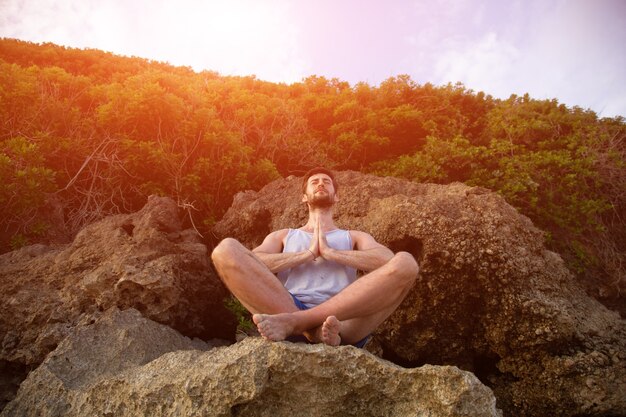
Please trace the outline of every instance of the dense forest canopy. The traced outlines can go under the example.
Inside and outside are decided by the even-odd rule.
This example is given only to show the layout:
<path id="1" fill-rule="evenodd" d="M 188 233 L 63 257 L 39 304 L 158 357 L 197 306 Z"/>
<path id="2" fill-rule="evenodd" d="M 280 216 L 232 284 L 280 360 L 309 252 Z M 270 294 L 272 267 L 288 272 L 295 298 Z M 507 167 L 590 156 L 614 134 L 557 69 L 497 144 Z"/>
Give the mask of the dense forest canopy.
<path id="1" fill-rule="evenodd" d="M 600 296 L 615 295 L 626 289 L 626 126 L 623 117 L 599 118 L 593 111 L 567 107 L 556 100 L 535 100 L 526 95 L 500 100 L 457 84 L 438 86 L 417 84 L 406 74 L 390 78 L 377 86 L 312 76 L 291 85 L 267 82 L 251 77 L 232 77 L 131 57 L 120 57 L 109 53 L 4 39 L 0 41 L 0 164 L 1 247 L 4 251 L 30 243 L 71 237 L 82 225 L 109 214 L 139 209 L 151 193 L 172 196 L 189 212 L 189 219 L 205 237 L 212 224 L 227 210 L 235 193 L 247 189 L 258 189 L 276 178 L 302 173 L 312 166 L 323 165 L 338 170 L 350 169 L 443 184 L 459 181 L 496 190 L 547 233 L 548 244 L 563 255 L 571 269 L 596 287 Z"/>

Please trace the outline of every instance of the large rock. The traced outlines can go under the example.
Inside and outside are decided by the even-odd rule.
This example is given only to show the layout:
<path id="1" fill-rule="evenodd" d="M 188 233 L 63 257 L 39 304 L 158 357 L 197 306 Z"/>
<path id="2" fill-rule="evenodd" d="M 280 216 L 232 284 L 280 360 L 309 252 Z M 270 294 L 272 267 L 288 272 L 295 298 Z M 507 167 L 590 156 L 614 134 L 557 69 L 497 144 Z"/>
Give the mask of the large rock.
<path id="1" fill-rule="evenodd" d="M 111 310 L 93 325 L 82 328 L 64 340 L 24 382 L 15 400 L 4 409 L 1 416 L 152 416 L 303 416 L 498 416 L 493 393 L 472 374 L 453 367 L 424 366 L 416 369 L 403 369 L 354 347 L 331 348 L 324 345 L 305 345 L 286 342 L 274 343 L 257 338 L 248 338 L 235 345 L 208 350 L 203 342 L 186 338 L 169 328 L 146 319 L 134 310 L 119 311 Z"/>
<path id="2" fill-rule="evenodd" d="M 578 287 L 559 256 L 545 249 L 543 234 L 496 193 L 455 183 L 450 185 L 418 184 L 395 178 L 383 178 L 351 172 L 340 172 L 337 176 L 340 200 L 336 208 L 336 221 L 342 228 L 364 230 L 395 251 L 404 250 L 413 253 L 421 267 L 420 278 L 412 291 L 397 311 L 377 331 L 375 338 L 382 346 L 386 358 L 407 366 L 418 366 L 425 363 L 456 365 L 474 372 L 495 391 L 500 406 L 511 415 L 624 415 L 626 408 L 626 324 L 617 313 L 608 310 Z M 307 214 L 300 195 L 301 178 L 290 177 L 270 184 L 257 193 L 249 191 L 237 195 L 230 210 L 214 228 L 219 237 L 233 236 L 249 247 L 257 246 L 270 230 L 304 225 Z"/>
<path id="3" fill-rule="evenodd" d="M 224 307 L 222 301 L 227 293 L 212 270 L 207 249 L 190 230 L 182 230 L 179 210 L 175 202 L 168 198 L 151 197 L 145 207 L 137 213 L 108 217 L 83 229 L 69 245 L 58 247 L 32 246 L 0 256 L 0 343 L 0 369 L 4 370 L 2 384 L 3 400 L 10 398 L 10 386 L 31 368 L 39 364 L 76 325 L 92 322 L 103 311 L 113 306 L 123 309 L 133 307 L 147 317 L 170 326 L 191 337 L 233 339 L 236 325 L 234 318 Z"/>

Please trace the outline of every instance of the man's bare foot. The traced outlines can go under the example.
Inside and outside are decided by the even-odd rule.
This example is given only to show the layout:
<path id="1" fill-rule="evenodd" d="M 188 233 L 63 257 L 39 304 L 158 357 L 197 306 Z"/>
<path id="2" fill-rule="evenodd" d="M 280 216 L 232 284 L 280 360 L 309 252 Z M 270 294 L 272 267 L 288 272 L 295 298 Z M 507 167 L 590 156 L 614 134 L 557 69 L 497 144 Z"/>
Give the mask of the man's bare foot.
<path id="1" fill-rule="evenodd" d="M 321 332 L 321 341 L 326 344 L 332 346 L 336 346 L 340 345 L 341 341 L 340 331 L 341 325 L 340 321 L 334 316 L 329 316 L 322 325 Z"/>
<path id="2" fill-rule="evenodd" d="M 253 321 L 257 326 L 259 333 L 265 338 L 274 341 L 279 341 L 284 340 L 293 333 L 296 325 L 295 319 L 291 313 L 283 313 L 272 315 L 262 314 L 254 314 L 252 317 Z"/>

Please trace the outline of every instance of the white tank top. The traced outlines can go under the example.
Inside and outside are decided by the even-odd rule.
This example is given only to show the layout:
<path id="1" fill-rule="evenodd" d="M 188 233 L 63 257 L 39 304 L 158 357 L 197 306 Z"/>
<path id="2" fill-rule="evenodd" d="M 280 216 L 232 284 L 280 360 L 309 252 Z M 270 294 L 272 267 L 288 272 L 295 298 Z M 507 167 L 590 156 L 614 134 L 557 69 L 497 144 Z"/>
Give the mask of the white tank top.
<path id="1" fill-rule="evenodd" d="M 309 307 L 317 305 L 325 301 L 356 280 L 356 269 L 317 257 L 315 261 L 310 261 L 293 268 L 279 272 L 278 277 L 288 291 Z M 305 251 L 309 248 L 313 234 L 297 229 L 289 229 L 283 251 L 284 253 Z M 352 241 L 348 230 L 336 229 L 325 234 L 330 247 L 339 250 L 353 250 Z"/>

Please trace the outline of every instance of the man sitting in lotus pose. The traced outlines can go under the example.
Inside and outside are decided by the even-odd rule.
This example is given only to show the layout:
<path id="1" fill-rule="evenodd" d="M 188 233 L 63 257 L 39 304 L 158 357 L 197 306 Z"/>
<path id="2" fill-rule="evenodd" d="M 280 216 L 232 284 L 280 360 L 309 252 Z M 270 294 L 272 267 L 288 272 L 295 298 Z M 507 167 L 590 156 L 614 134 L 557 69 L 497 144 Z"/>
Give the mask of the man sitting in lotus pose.
<path id="1" fill-rule="evenodd" d="M 417 277 L 419 268 L 414 258 L 407 252 L 393 253 L 365 232 L 338 229 L 333 222 L 333 207 L 337 199 L 337 184 L 331 171 L 323 168 L 315 168 L 304 175 L 302 187 L 302 201 L 308 205 L 309 213 L 308 223 L 298 229 L 283 229 L 270 233 L 258 247 L 251 251 L 232 238 L 225 239 L 213 250 L 212 259 L 221 279 L 237 299 L 252 313 L 259 332 L 266 339 L 279 341 L 303 335 L 310 342 L 332 345 L 349 344 L 362 347 L 375 328 L 395 310 L 407 294 Z M 356 270 L 369 272 L 357 279 Z"/>

